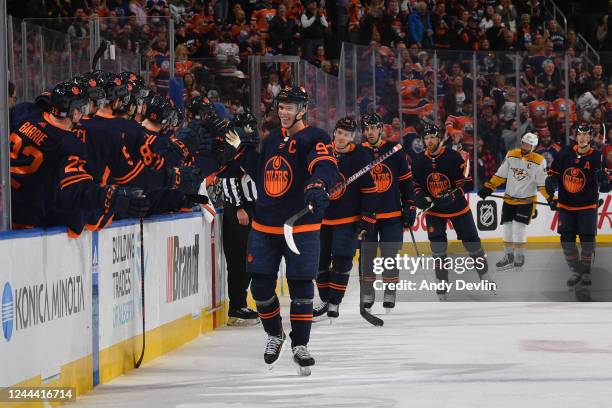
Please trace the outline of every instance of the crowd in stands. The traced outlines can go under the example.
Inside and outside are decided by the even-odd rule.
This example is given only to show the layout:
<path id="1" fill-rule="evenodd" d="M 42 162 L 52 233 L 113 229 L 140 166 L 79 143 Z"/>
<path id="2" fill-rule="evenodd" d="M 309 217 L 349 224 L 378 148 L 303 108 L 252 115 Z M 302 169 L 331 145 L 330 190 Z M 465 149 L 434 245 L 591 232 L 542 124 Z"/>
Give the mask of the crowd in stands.
<path id="1" fill-rule="evenodd" d="M 540 150 L 551 162 L 568 134 L 571 140 L 577 122 L 590 122 L 595 130 L 597 146 L 606 149 L 608 164 L 612 166 L 612 143 L 612 84 L 609 72 L 595 59 L 587 59 L 578 48 L 577 33 L 569 26 L 567 31 L 548 13 L 541 0 L 300 0 L 45 0 L 46 15 L 37 17 L 57 18 L 53 24 L 77 37 L 88 35 L 87 19 L 94 15 L 100 16 L 102 35 L 120 48 L 145 54 L 150 62 L 150 87 L 163 94 L 169 78 L 169 18 L 174 22 L 175 76 L 183 79 L 186 101 L 200 94 L 218 103 L 228 117 L 249 105 L 248 56 L 253 55 L 297 55 L 332 75 L 338 75 L 341 42 L 358 43 L 358 88 L 357 102 L 361 112 L 374 108 L 384 117 L 386 137 L 410 143 L 417 152 L 420 144 L 415 137 L 423 118 L 436 120 L 446 127 L 447 143 L 471 154 L 475 145 L 479 155 L 478 180 L 490 178 L 507 150 L 513 148 L 526 130 L 536 130 L 540 137 Z M 275 64 L 262 69 L 262 111 L 264 136 L 275 120 L 266 107 L 294 74 L 286 64 Z M 597 28 L 598 49 L 605 50 L 609 41 L 607 15 Z M 368 82 L 370 56 L 373 51 L 375 61 L 374 84 Z M 434 78 L 434 49 L 437 53 L 438 77 Z M 477 51 L 477 73 L 473 72 L 473 51 Z M 474 126 L 479 137 L 475 143 L 473 136 Z"/>

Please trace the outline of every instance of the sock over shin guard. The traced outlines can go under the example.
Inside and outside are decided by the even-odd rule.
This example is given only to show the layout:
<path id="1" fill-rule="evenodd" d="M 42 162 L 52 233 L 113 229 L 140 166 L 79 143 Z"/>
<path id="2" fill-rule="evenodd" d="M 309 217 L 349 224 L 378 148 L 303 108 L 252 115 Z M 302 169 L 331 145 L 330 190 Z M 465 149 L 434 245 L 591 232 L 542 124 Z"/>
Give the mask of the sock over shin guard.
<path id="1" fill-rule="evenodd" d="M 571 234 L 561 234 L 561 244 L 565 259 L 568 265 L 572 271 L 578 271 L 579 260 L 578 253 L 578 249 L 576 243 L 576 239 L 575 235 Z"/>
<path id="2" fill-rule="evenodd" d="M 282 331 L 282 323 L 280 313 L 280 305 L 275 293 L 276 279 L 264 278 L 253 275 L 250 286 L 253 297 L 256 303 L 258 315 L 266 332 L 271 335 L 280 335 Z"/>
<path id="3" fill-rule="evenodd" d="M 308 345 L 310 333 L 312 323 L 314 286 L 310 280 L 288 280 L 289 291 L 291 296 L 290 317 L 292 329 L 290 335 L 292 342 L 291 346 L 294 347 L 300 345 Z"/>
<path id="4" fill-rule="evenodd" d="M 317 272 L 316 283 L 318 290 L 319 296 L 322 301 L 327 302 L 329 297 L 331 276 L 331 272 L 328 270 L 321 270 Z"/>
<path id="5" fill-rule="evenodd" d="M 352 266 L 352 258 L 346 257 L 338 257 L 334 259 L 333 268 L 331 272 L 331 280 L 329 290 L 329 302 L 333 304 L 340 304 L 344 296 L 348 283 Z"/>
<path id="6" fill-rule="evenodd" d="M 580 265 L 582 273 L 590 273 L 591 266 L 594 254 L 595 248 L 595 235 L 580 235 L 581 250 L 580 259 Z"/>

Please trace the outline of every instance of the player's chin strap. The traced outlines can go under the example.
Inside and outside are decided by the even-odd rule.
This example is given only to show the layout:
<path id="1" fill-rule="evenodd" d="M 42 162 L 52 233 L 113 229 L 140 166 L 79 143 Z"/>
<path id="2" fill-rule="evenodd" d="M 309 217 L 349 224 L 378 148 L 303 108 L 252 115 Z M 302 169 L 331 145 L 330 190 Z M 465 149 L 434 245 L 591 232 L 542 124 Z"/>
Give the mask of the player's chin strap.
<path id="1" fill-rule="evenodd" d="M 304 118 L 305 114 L 305 112 L 298 120 L 298 115 L 297 113 L 294 119 L 294 120 L 290 126 L 286 128 L 282 128 L 283 130 L 283 135 L 286 135 L 287 131 L 292 128 L 296 123 Z M 300 110 L 304 108 L 302 107 L 298 108 L 300 109 Z"/>

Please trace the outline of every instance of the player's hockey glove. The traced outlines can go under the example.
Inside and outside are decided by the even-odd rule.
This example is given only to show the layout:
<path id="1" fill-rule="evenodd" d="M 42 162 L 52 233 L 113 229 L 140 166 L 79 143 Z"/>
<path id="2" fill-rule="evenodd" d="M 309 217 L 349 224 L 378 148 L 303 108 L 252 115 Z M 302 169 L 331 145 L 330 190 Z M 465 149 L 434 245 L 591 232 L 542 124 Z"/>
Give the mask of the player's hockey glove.
<path id="1" fill-rule="evenodd" d="M 549 207 L 550 207 L 552 211 L 557 211 L 558 201 L 555 197 L 551 195 L 550 199 L 548 201 Z"/>
<path id="2" fill-rule="evenodd" d="M 244 130 L 243 134 L 240 134 L 241 142 L 242 145 L 255 147 L 259 146 L 260 142 L 260 138 L 257 130 L 256 129 L 252 129 L 251 127 L 247 125 L 244 129 Z"/>
<path id="3" fill-rule="evenodd" d="M 314 215 L 322 217 L 325 209 L 329 206 L 329 197 L 325 189 L 325 185 L 323 181 L 318 180 L 307 185 L 304 191 L 304 200 L 306 205 L 310 205 L 314 208 L 312 209 Z"/>
<path id="4" fill-rule="evenodd" d="M 135 217 L 140 218 L 145 216 L 149 210 L 150 206 L 150 201 L 143 193 L 143 189 L 112 185 L 106 188 L 105 195 L 104 206 L 106 211 L 114 214 L 116 219 L 131 218 Z"/>
<path id="5" fill-rule="evenodd" d="M 218 136 L 225 135 L 228 131 L 232 129 L 232 125 L 228 120 L 217 117 L 213 117 L 207 124 L 208 129 L 214 134 L 212 135 Z"/>
<path id="6" fill-rule="evenodd" d="M 183 166 L 181 167 L 167 168 L 167 185 L 168 189 L 179 191 L 186 194 L 193 194 L 197 192 L 205 177 L 201 173 L 200 169 L 198 167 L 188 166 Z"/>
<path id="7" fill-rule="evenodd" d="M 365 239 L 368 235 L 372 235 L 374 233 L 376 222 L 375 213 L 363 212 L 361 216 L 358 226 L 358 235 L 360 239 Z"/>
<path id="8" fill-rule="evenodd" d="M 457 190 L 452 189 L 448 189 L 441 192 L 434 200 L 436 207 L 441 208 L 449 207 L 458 197 L 458 195 L 461 193 Z"/>
<path id="9" fill-rule="evenodd" d="M 404 228 L 410 228 L 414 225 L 416 218 L 416 207 L 412 201 L 408 202 L 404 202 L 402 208 L 402 223 Z"/>
<path id="10" fill-rule="evenodd" d="M 548 194 L 550 197 L 554 197 L 554 195 L 556 192 L 558 188 L 558 181 L 557 177 L 553 176 L 548 176 L 545 181 L 545 189 Z"/>
<path id="11" fill-rule="evenodd" d="M 481 199 L 485 199 L 489 196 L 494 193 L 493 189 L 490 188 L 486 186 L 483 187 L 483 188 L 479 190 L 477 194 Z"/>
<path id="12" fill-rule="evenodd" d="M 600 169 L 596 171 L 595 176 L 596 181 L 599 186 L 599 191 L 602 193 L 606 193 L 610 192 L 610 182 L 609 177 L 606 171 Z"/>
<path id="13" fill-rule="evenodd" d="M 416 206 L 420 209 L 424 210 L 428 208 L 431 204 L 431 200 L 428 200 L 428 197 L 422 192 L 415 194 L 415 200 Z"/>

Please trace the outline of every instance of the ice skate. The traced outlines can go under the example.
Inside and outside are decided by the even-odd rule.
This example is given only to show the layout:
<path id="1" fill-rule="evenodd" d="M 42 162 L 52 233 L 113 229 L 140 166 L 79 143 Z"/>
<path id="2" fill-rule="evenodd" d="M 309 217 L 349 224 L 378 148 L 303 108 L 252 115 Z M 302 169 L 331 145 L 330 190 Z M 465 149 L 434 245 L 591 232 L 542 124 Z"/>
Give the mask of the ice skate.
<path id="1" fill-rule="evenodd" d="M 502 271 L 509 270 L 513 268 L 514 268 L 514 255 L 512 254 L 506 254 L 505 257 L 500 260 L 496 263 L 496 268 L 498 271 Z"/>
<path id="2" fill-rule="evenodd" d="M 581 280 L 582 275 L 581 274 L 577 272 L 573 272 L 569 279 L 568 279 L 566 283 L 569 289 L 572 290 Z"/>
<path id="3" fill-rule="evenodd" d="M 330 321 L 330 324 L 339 317 L 339 305 L 330 303 L 328 305 L 327 315 Z"/>
<path id="4" fill-rule="evenodd" d="M 383 302 L 383 309 L 384 307 L 386 313 L 389 314 L 395 306 L 396 296 L 396 292 L 394 291 L 392 292 L 386 292 L 384 293 Z"/>
<path id="5" fill-rule="evenodd" d="M 228 312 L 228 318 L 227 325 L 235 327 L 250 326 L 257 325 L 260 321 L 257 312 L 254 311 L 245 307 L 240 309 L 233 309 Z"/>
<path id="6" fill-rule="evenodd" d="M 276 336 L 272 335 L 268 335 L 268 338 L 264 354 L 264 360 L 268 366 L 268 369 L 271 370 L 278 361 L 284 349 L 284 345 L 286 341 L 286 336 L 284 332 L 282 332 L 281 335 Z"/>
<path id="7" fill-rule="evenodd" d="M 298 365 L 298 375 L 303 376 L 309 376 L 311 373 L 310 366 L 314 365 L 315 361 L 308 350 L 307 346 L 303 345 L 292 347 L 293 354 L 293 358 L 294 362 Z"/>
<path id="8" fill-rule="evenodd" d="M 514 260 L 514 267 L 515 271 L 520 272 L 524 271 L 523 270 L 524 260 L 524 256 L 520 255 L 517 255 Z"/>
<path id="9" fill-rule="evenodd" d="M 313 307 L 313 322 L 316 322 L 324 320 L 327 318 L 328 304 L 328 302 L 324 302 L 322 301 L 318 303 Z"/>

